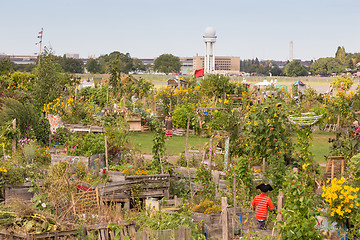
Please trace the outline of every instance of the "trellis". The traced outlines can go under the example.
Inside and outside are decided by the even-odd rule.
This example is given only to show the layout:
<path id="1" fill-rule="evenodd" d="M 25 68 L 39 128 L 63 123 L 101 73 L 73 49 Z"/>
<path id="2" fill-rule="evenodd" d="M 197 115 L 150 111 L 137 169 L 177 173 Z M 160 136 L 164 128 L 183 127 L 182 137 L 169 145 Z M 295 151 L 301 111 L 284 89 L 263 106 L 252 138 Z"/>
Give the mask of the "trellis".
<path id="1" fill-rule="evenodd" d="M 310 112 L 308 113 L 301 113 L 302 116 L 300 117 L 298 117 L 291 115 L 288 116 L 289 121 L 294 124 L 301 126 L 307 126 L 312 125 L 319 121 L 319 119 L 324 115 L 313 115 L 315 114 Z"/>

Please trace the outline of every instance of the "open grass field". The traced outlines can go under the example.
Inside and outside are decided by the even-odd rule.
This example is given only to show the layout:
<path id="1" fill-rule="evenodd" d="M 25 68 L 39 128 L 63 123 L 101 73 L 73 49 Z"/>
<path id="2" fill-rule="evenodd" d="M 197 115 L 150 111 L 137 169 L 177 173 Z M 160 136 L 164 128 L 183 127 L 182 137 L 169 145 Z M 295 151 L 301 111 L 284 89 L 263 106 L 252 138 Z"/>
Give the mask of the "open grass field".
<path id="1" fill-rule="evenodd" d="M 330 132 L 315 131 L 312 135 L 313 137 L 312 144 L 313 146 L 309 149 L 314 155 L 315 161 L 319 163 L 326 163 L 324 156 L 329 154 L 329 150 L 331 145 L 328 141 L 329 138 L 334 138 L 336 134 Z M 133 132 L 130 137 L 132 142 L 136 147 L 142 154 L 152 154 L 152 149 L 153 143 L 152 141 L 153 137 L 153 133 L 149 132 Z M 173 136 L 173 139 L 166 141 L 168 151 L 168 155 L 178 155 L 185 151 L 186 136 Z M 189 149 L 194 149 L 201 150 L 205 143 L 209 143 L 209 138 L 192 136 L 194 137 L 189 137 Z M 296 140 L 294 138 L 294 143 Z"/>
<path id="2" fill-rule="evenodd" d="M 271 76 L 273 77 L 266 76 L 264 77 L 254 76 L 248 76 L 244 79 L 246 79 L 247 83 L 254 84 L 262 81 L 266 78 L 269 82 L 272 80 L 277 80 L 277 84 L 284 85 L 288 86 L 299 80 L 309 86 L 313 88 L 320 93 L 326 92 L 329 88 L 330 84 L 334 77 L 316 77 L 314 76 L 298 77 Z M 167 80 L 177 76 L 169 75 L 147 74 L 133 74 L 133 76 L 138 78 L 140 77 L 149 81 L 153 83 L 156 89 L 160 88 L 165 85 Z M 105 80 L 109 78 L 110 74 L 92 74 L 89 73 L 85 74 L 76 74 L 83 79 L 92 79 L 97 83 L 101 81 L 101 80 Z M 244 77 L 239 76 L 230 76 L 231 80 L 235 82 L 242 82 Z M 349 90 L 355 90 L 359 84 L 360 78 L 355 79 L 353 87 Z M 190 75 L 184 75 L 179 77 L 186 79 L 192 78 Z"/>

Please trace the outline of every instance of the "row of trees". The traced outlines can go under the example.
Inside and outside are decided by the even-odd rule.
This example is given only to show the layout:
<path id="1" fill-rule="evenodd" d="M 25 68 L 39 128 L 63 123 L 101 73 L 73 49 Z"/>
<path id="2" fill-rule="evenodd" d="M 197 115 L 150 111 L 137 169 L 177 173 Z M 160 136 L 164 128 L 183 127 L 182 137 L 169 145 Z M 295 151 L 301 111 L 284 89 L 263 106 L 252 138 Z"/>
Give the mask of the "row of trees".
<path id="1" fill-rule="evenodd" d="M 136 58 L 131 58 L 129 53 L 124 54 L 116 51 L 109 54 L 103 55 L 96 59 L 91 59 L 87 62 L 86 67 L 89 72 L 94 73 L 111 73 L 111 69 L 115 67 L 121 72 L 126 74 L 130 72 L 139 71 L 149 71 L 151 70 L 164 73 L 180 72 L 181 64 L 179 57 L 177 57 L 171 54 L 163 54 L 156 58 L 152 67 L 150 64 L 146 65 L 140 60 Z"/>
<path id="2" fill-rule="evenodd" d="M 84 73 L 85 69 L 92 74 L 100 73 L 98 74 L 111 73 L 111 69 L 115 67 L 121 72 L 127 74 L 131 72 L 144 71 L 153 71 L 165 73 L 180 72 L 181 64 L 179 57 L 177 57 L 171 54 L 163 54 L 156 58 L 153 66 L 149 64 L 145 65 L 140 59 L 132 58 L 129 53 L 124 54 L 117 51 L 93 59 L 89 59 L 86 64 L 80 59 L 69 58 L 65 56 L 57 56 L 53 55 L 55 61 L 58 65 L 60 71 L 68 73 Z M 35 64 L 18 64 L 12 63 L 8 58 L 0 61 L 0 74 L 3 72 L 11 72 L 15 71 L 24 72 L 32 72 L 36 66 Z"/>
<path id="3" fill-rule="evenodd" d="M 292 77 L 299 76 L 306 76 L 310 74 L 315 75 L 327 76 L 334 73 L 339 74 L 345 72 L 353 72 L 357 71 L 357 65 L 360 61 L 360 53 L 346 53 L 344 47 L 338 47 L 335 57 L 320 58 L 314 62 L 310 62 L 310 67 L 303 66 L 299 61 L 295 61 L 287 62 L 283 69 L 274 63 L 271 59 L 262 64 L 257 58 L 244 60 L 240 61 L 240 67 L 241 71 L 256 75 L 290 76 Z M 56 61 L 64 72 L 71 73 L 84 73 L 85 68 L 89 73 L 111 73 L 111 69 L 115 66 L 123 73 L 127 74 L 131 72 L 144 71 L 154 71 L 164 73 L 180 72 L 181 66 L 180 58 L 170 54 L 163 54 L 156 58 L 153 65 L 146 65 L 139 59 L 131 57 L 129 53 L 124 54 L 117 51 L 111 53 L 103 55 L 97 58 L 91 59 L 84 65 L 83 61 L 79 59 L 69 58 L 65 56 L 54 56 Z M 0 72 L 9 70 L 13 71 L 30 72 L 35 68 L 35 64 L 17 64 L 11 63 L 9 59 L 0 61 Z"/>
<path id="4" fill-rule="evenodd" d="M 264 65 L 257 59 L 250 59 L 241 61 L 240 65 L 241 71 L 253 74 L 260 75 L 286 76 L 305 76 L 309 74 L 316 75 L 327 76 L 333 73 L 339 74 L 345 72 L 354 72 L 358 70 L 358 66 L 357 65 L 360 61 L 360 53 L 346 53 L 345 48 L 339 46 L 334 57 L 320 58 L 314 62 L 312 60 L 310 67 L 301 66 L 303 65 L 298 61 L 294 61 L 288 62 L 287 63 L 282 70 L 278 65 L 274 64 L 272 60 L 266 61 Z"/>

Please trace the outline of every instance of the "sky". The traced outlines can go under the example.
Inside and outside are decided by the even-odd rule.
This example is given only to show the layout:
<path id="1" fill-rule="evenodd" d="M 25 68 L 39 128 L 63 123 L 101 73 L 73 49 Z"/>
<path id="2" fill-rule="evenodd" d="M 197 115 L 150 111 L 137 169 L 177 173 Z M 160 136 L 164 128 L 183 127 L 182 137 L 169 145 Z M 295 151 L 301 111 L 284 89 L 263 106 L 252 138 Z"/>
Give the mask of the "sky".
<path id="1" fill-rule="evenodd" d="M 78 53 L 83 59 L 91 55 L 96 57 L 116 51 L 129 54 L 133 57 L 142 58 L 153 58 L 165 53 L 169 53 L 180 57 L 191 57 L 197 55 L 204 55 L 204 44 L 203 37 L 205 28 L 209 26 L 215 28 L 217 37 L 215 48 L 215 56 L 238 56 L 242 59 L 289 60 L 289 43 L 293 41 L 293 59 L 312 60 L 325 57 L 334 57 L 338 46 L 344 46 L 346 51 L 351 53 L 360 52 L 360 40 L 359 21 L 360 1 L 356 0 L 241 0 L 103 0 L 0 0 L 0 53 L 11 54 L 33 54 L 39 52 L 39 46 L 35 45 L 39 31 L 43 28 L 43 45 L 53 50 L 56 55 L 62 55 L 66 53 Z"/>

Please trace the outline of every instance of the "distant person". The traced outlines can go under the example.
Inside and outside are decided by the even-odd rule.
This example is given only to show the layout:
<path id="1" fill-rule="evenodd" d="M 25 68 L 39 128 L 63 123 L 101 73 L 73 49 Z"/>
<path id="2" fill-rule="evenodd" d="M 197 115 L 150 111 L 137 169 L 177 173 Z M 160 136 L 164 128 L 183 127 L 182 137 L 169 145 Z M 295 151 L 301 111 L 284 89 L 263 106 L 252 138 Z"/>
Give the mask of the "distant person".
<path id="1" fill-rule="evenodd" d="M 268 191 L 272 191 L 274 189 L 268 184 L 264 184 L 262 183 L 255 188 L 261 190 L 261 194 L 256 196 L 255 197 L 252 202 L 252 206 L 255 211 L 256 219 L 258 220 L 259 224 L 259 229 L 265 230 L 266 228 L 266 222 L 268 215 L 268 211 L 273 211 L 274 209 L 272 201 L 266 194 Z"/>
<path id="2" fill-rule="evenodd" d="M 332 85 L 330 85 L 329 90 L 329 95 L 332 96 L 333 94 L 333 89 Z"/>
<path id="3" fill-rule="evenodd" d="M 353 123 L 354 128 L 354 132 L 356 133 L 360 133 L 360 126 L 358 120 L 355 120 Z"/>
<path id="4" fill-rule="evenodd" d="M 138 99 L 137 94 L 136 92 L 133 96 L 132 94 L 131 100 L 134 104 Z"/>
<path id="5" fill-rule="evenodd" d="M 171 140 L 172 138 L 172 134 L 173 136 L 172 131 L 173 127 L 172 123 L 171 116 L 170 117 L 169 115 L 165 121 L 165 129 L 166 131 L 165 135 L 167 138 L 168 141 L 170 137 Z"/>

